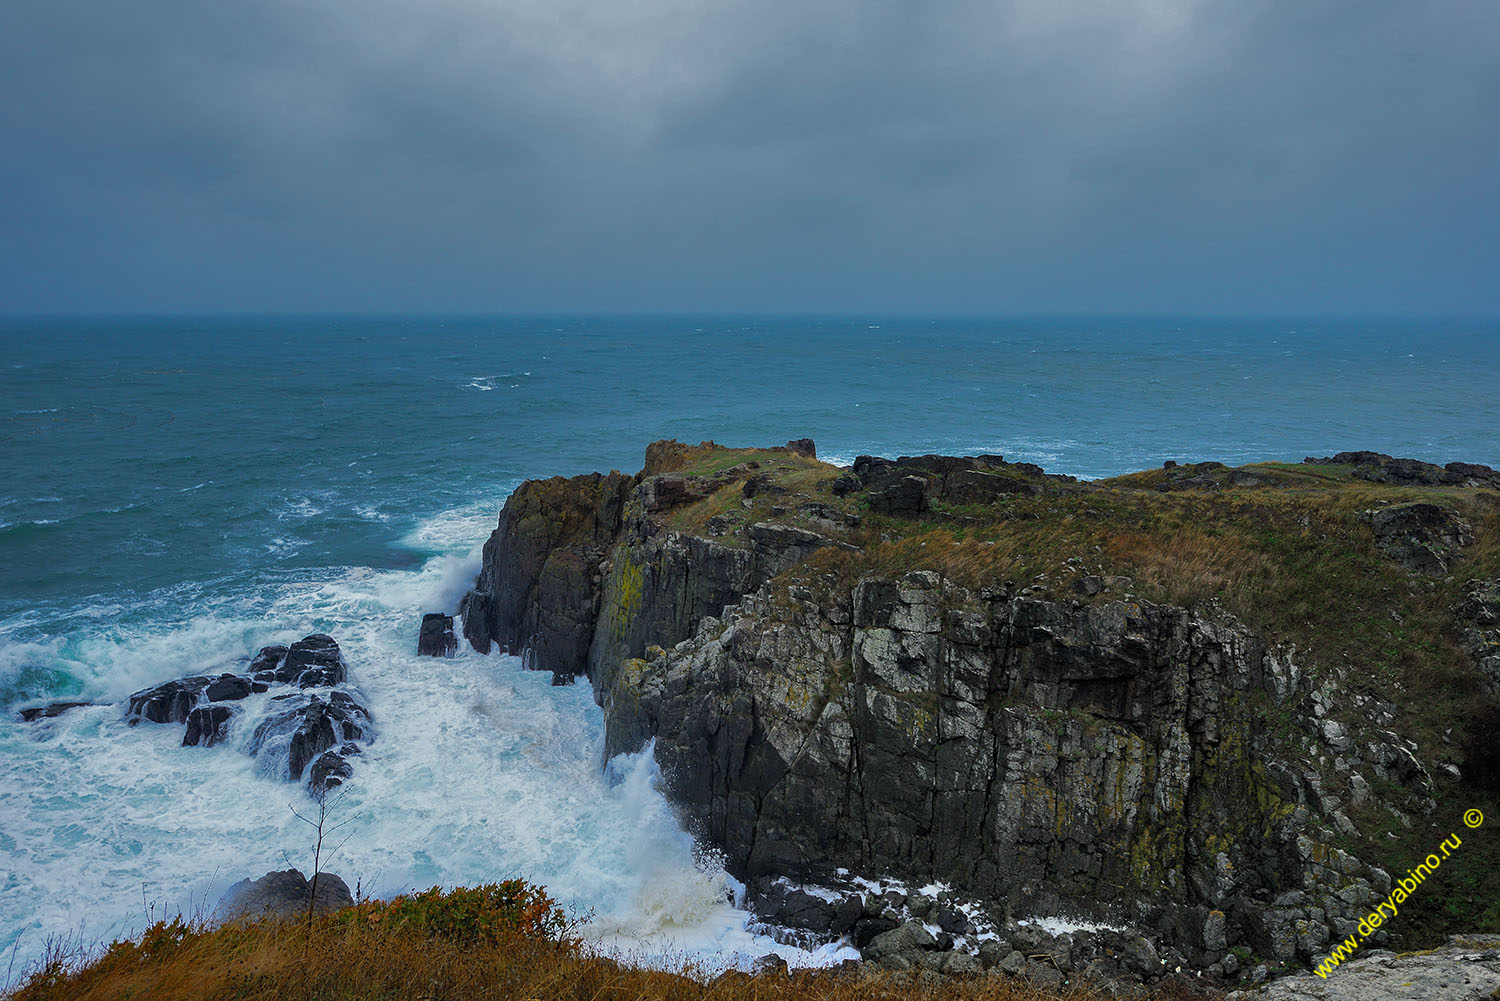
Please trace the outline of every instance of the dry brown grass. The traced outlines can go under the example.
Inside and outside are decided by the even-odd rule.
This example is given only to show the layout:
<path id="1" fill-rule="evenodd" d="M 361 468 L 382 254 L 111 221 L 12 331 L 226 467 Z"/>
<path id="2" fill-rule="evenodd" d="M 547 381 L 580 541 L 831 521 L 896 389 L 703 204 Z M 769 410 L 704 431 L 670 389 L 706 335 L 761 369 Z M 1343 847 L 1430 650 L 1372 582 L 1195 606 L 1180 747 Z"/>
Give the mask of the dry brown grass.
<path id="1" fill-rule="evenodd" d="M 644 969 L 589 954 L 575 945 L 516 940 L 502 944 L 463 945 L 394 928 L 364 928 L 323 917 L 310 931 L 302 924 L 263 923 L 170 935 L 146 948 L 120 945 L 71 972 L 58 964 L 32 977 L 9 996 L 9 1001 L 339 1001 L 519 1001 L 899 1001 L 1097 1001 L 1114 996 L 1078 983 L 1048 991 L 1000 974 L 967 980 L 930 980 L 864 972 L 806 971 L 754 975 Z M 1140 999 L 1197 997 L 1179 985 L 1139 993 Z"/>

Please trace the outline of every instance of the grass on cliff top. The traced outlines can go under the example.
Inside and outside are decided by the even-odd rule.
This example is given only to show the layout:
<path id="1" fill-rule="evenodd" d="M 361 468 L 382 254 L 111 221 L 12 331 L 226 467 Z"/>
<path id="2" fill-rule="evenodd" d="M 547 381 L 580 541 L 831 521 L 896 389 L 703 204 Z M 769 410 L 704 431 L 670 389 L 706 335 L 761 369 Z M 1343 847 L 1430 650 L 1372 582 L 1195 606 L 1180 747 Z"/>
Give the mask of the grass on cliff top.
<path id="1" fill-rule="evenodd" d="M 180 921 L 158 923 L 137 937 L 115 942 L 103 951 L 74 962 L 56 951 L 46 965 L 0 996 L 13 1001 L 467 1001 L 881 1001 L 913 998 L 933 1001 L 1096 1001 L 1117 996 L 1074 984 L 1058 991 L 1037 989 L 1001 974 L 968 980 L 917 981 L 892 975 L 814 971 L 724 974 L 686 967 L 679 971 L 647 969 L 588 953 L 560 922 L 550 899 L 527 919 L 475 903 L 477 891 L 463 889 L 388 902 L 368 902 L 306 922 L 262 922 L 210 928 Z M 1205 996 L 1171 986 L 1136 997 L 1170 999 Z"/>

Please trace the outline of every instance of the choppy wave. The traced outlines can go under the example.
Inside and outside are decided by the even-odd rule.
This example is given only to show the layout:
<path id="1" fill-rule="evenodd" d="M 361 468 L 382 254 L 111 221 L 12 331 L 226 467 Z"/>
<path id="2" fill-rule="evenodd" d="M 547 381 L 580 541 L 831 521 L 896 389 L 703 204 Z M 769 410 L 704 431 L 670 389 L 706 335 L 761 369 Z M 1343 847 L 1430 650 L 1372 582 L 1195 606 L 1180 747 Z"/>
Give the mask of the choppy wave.
<path id="1" fill-rule="evenodd" d="M 753 935 L 732 902 L 735 886 L 711 858 L 698 857 L 659 791 L 649 750 L 602 765 L 602 717 L 586 685 L 553 687 L 547 674 L 525 671 L 514 657 L 484 657 L 466 649 L 450 660 L 415 656 L 415 633 L 423 610 L 450 608 L 478 571 L 478 548 L 438 553 L 412 570 L 333 569 L 266 583 L 255 593 L 209 599 L 212 587 L 165 589 L 67 635 L 22 641 L 17 635 L 36 628 L 34 615 L 0 623 L 0 683 L 17 703 L 65 695 L 108 704 L 77 709 L 44 724 L 0 723 L 0 848 L 13 875 L 0 881 L 0 947 L 35 957 L 49 934 L 65 931 L 95 942 L 142 927 L 147 913 L 200 912 L 237 879 L 309 861 L 307 830 L 290 813 L 305 797 L 299 786 L 264 777 L 241 747 L 266 708 L 248 699 L 226 745 L 183 749 L 181 726 L 126 725 L 119 701 L 132 691 L 179 676 L 238 670 L 257 647 L 324 630 L 338 638 L 377 730 L 337 808 L 350 822 L 351 838 L 330 868 L 374 895 L 523 876 L 543 884 L 575 914 L 587 914 L 599 948 L 663 962 L 687 956 L 735 965 L 773 950 L 801 963 L 830 961 Z M 476 522 L 493 520 L 493 508 L 476 504 L 423 521 L 409 537 L 435 548 L 451 540 L 474 541 Z"/>

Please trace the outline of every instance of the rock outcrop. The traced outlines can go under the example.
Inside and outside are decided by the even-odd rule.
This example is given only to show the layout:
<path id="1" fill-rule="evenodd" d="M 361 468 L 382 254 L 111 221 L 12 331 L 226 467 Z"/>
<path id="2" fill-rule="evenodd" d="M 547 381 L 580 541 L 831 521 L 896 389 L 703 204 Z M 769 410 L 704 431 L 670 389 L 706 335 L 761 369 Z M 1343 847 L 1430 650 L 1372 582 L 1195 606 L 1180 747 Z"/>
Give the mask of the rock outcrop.
<path id="1" fill-rule="evenodd" d="M 458 642 L 453 630 L 453 617 L 440 612 L 424 614 L 421 624 L 417 648 L 417 655 L 439 657 L 451 657 L 457 652 Z"/>
<path id="2" fill-rule="evenodd" d="M 262 771 L 292 781 L 305 780 L 314 793 L 339 785 L 353 773 L 349 762 L 373 737 L 370 713 L 354 696 L 337 688 L 346 684 L 349 672 L 337 642 L 325 634 L 312 634 L 288 646 L 264 646 L 251 660 L 245 675 L 225 674 L 177 679 L 130 695 L 125 715 L 131 725 L 186 723 L 182 745 L 207 747 L 227 742 L 248 698 L 271 691 L 273 687 L 297 690 L 272 696 L 270 714 L 259 722 L 245 749 L 259 759 Z"/>
<path id="3" fill-rule="evenodd" d="M 198 676 L 180 679 L 134 693 L 128 700 L 127 717 L 132 725 L 144 721 L 161 724 L 187 721 L 190 714 L 199 704 L 241 700 L 256 692 L 268 691 L 268 684 L 230 674 L 214 677 Z"/>
<path id="4" fill-rule="evenodd" d="M 1455 617 L 1459 625 L 1460 641 L 1465 650 L 1475 661 L 1492 693 L 1500 697 L 1500 579 L 1494 580 L 1471 580 L 1466 583 L 1463 600 L 1455 610 Z"/>
<path id="5" fill-rule="evenodd" d="M 332 691 L 325 696 L 293 694 L 275 696 L 273 702 L 283 705 L 257 726 L 250 743 L 250 753 L 270 761 L 278 776 L 293 781 L 307 779 L 315 792 L 341 782 L 348 775 L 347 758 L 359 752 L 358 745 L 371 737 L 369 711 L 344 692 Z M 318 764 L 310 776 L 307 769 L 316 758 Z"/>
<path id="6" fill-rule="evenodd" d="M 1458 486 L 1500 488 L 1500 472 L 1487 465 L 1463 462 L 1450 462 L 1443 466 L 1408 458 L 1399 458 L 1373 451 L 1346 451 L 1327 457 L 1305 457 L 1303 463 L 1318 465 L 1353 465 L 1353 476 L 1371 482 L 1410 486 Z"/>
<path id="7" fill-rule="evenodd" d="M 354 900 L 345 881 L 335 874 L 327 872 L 317 873 L 315 898 L 311 883 L 299 869 L 270 872 L 255 880 L 246 879 L 232 885 L 220 900 L 214 915 L 216 922 L 295 919 L 306 914 L 311 900 L 314 913 L 322 914 L 353 906 Z"/>
<path id="8" fill-rule="evenodd" d="M 900 457 L 894 460 L 868 456 L 856 457 L 852 473 L 867 491 L 866 498 L 871 510 L 896 516 L 913 517 L 927 511 L 934 499 L 956 505 L 987 504 L 1009 494 L 1040 495 L 1049 490 L 1083 490 L 1088 488 L 1073 477 L 1047 474 L 1035 463 L 1008 463 L 999 454 L 968 457 L 924 455 Z"/>
<path id="9" fill-rule="evenodd" d="M 461 606 L 465 636 L 477 651 L 488 653 L 493 644 L 512 654 L 524 654 L 555 672 L 569 676 L 584 672 L 599 606 L 598 567 L 622 526 L 625 505 L 637 479 L 615 472 L 564 479 L 560 477 L 522 483 L 506 502 L 498 527 L 484 546 L 480 578 Z"/>
<path id="10" fill-rule="evenodd" d="M 1415 572 L 1436 576 L 1446 574 L 1452 562 L 1473 539 L 1473 528 L 1454 512 L 1438 505 L 1429 503 L 1413 503 L 1393 506 L 1364 512 L 1362 516 L 1374 533 L 1377 546 L 1383 554 Z"/>
<path id="11" fill-rule="evenodd" d="M 646 472 L 632 477 L 617 472 L 525 482 L 508 499 L 484 551 L 480 577 L 461 605 L 465 636 L 476 650 L 488 653 L 493 644 L 562 679 L 611 671 L 624 657 L 641 655 L 648 643 L 675 643 L 690 635 L 702 617 L 713 614 L 818 549 L 839 543 L 808 529 L 768 521 L 744 527 L 735 544 L 663 528 L 652 516 L 707 498 L 724 487 L 742 482 L 747 497 L 762 489 L 752 467 L 734 466 L 701 477 L 681 474 L 681 443 L 663 442 L 648 448 Z M 813 448 L 810 442 L 793 442 L 781 451 L 804 458 Z"/>

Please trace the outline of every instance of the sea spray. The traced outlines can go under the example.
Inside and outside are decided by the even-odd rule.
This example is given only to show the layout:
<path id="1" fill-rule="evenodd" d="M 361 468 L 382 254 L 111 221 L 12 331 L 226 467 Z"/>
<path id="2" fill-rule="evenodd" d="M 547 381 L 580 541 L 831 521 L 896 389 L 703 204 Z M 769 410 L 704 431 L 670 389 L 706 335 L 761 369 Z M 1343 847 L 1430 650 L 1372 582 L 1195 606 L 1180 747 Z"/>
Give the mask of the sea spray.
<path id="1" fill-rule="evenodd" d="M 412 533 L 463 545 L 410 569 L 328 568 L 270 582 L 233 599 L 202 586 L 147 593 L 87 633 L 6 648 L 23 662 L 47 662 L 73 679 L 84 697 L 111 703 L 79 709 L 42 724 L 0 723 L 0 848 L 9 863 L 0 888 L 0 946 L 35 958 L 49 933 L 67 931 L 94 942 L 142 928 L 146 915 L 208 910 L 231 882 L 278 868 L 310 865 L 308 835 L 290 809 L 306 805 L 303 787 L 265 775 L 245 746 L 257 722 L 273 709 L 269 694 L 247 698 L 224 746 L 184 749 L 179 725 L 127 725 L 117 700 L 137 688 L 189 674 L 240 669 L 254 649 L 321 630 L 337 637 L 350 667 L 350 683 L 367 698 L 378 736 L 360 757 L 337 808 L 351 838 L 329 867 L 376 896 L 522 876 L 542 884 L 575 913 L 592 915 L 590 936 L 602 946 L 642 957 L 718 956 L 734 964 L 774 950 L 806 963 L 816 959 L 745 931 L 748 915 L 731 904 L 732 883 L 713 862 L 704 863 L 657 788 L 658 777 L 650 749 L 602 763 L 602 716 L 586 683 L 554 688 L 549 674 L 523 671 L 517 658 L 480 655 L 465 647 L 453 659 L 416 656 L 416 627 L 425 608 L 448 607 L 477 570 L 473 509 L 463 508 L 433 518 Z"/>

